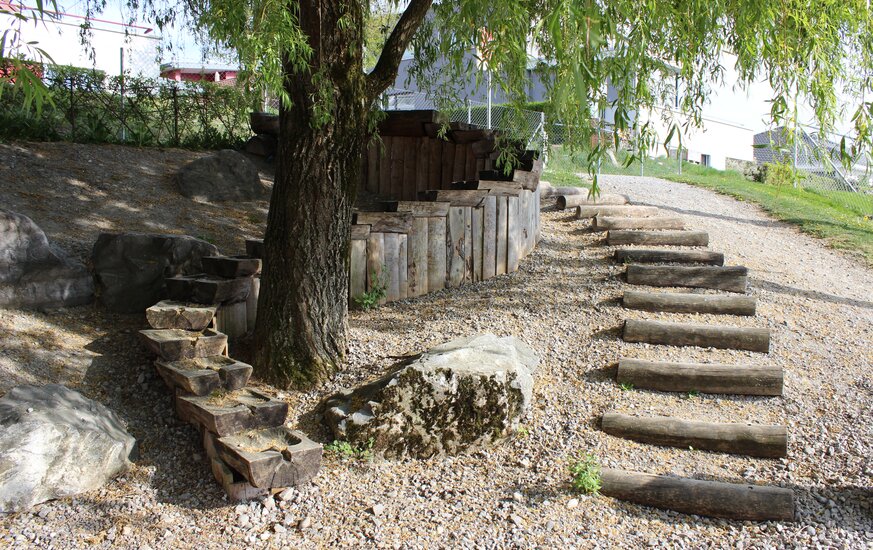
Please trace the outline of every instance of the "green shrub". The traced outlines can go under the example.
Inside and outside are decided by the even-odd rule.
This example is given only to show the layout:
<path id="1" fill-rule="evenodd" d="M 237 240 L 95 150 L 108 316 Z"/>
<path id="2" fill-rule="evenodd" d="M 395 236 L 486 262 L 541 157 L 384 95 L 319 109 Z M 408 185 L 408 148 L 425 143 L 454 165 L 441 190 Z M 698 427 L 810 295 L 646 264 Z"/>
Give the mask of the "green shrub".
<path id="1" fill-rule="evenodd" d="M 601 489 L 601 469 L 599 463 L 593 455 L 586 453 L 580 453 L 576 459 L 571 461 L 569 468 L 571 476 L 571 483 L 575 489 L 587 494 L 595 494 Z"/>
<path id="2" fill-rule="evenodd" d="M 793 185 L 795 181 L 796 175 L 794 170 L 788 163 L 765 163 L 763 166 L 763 182 L 767 184 L 779 187 Z"/>
<path id="3" fill-rule="evenodd" d="M 355 297 L 354 300 L 360 309 L 367 310 L 371 309 L 377 306 L 381 300 L 385 298 L 387 292 L 387 288 L 389 283 L 387 266 L 383 264 L 381 274 L 373 270 L 371 276 L 373 283 L 368 291 L 364 292 L 361 296 Z"/>

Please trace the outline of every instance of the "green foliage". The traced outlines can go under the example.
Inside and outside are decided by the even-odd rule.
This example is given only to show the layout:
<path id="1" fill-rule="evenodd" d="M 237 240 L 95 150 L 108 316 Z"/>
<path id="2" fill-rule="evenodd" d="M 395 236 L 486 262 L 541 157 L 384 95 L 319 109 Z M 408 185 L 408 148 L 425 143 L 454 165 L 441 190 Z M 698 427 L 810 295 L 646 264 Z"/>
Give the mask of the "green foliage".
<path id="1" fill-rule="evenodd" d="M 697 397 L 699 397 L 700 393 L 698 390 L 691 390 L 686 393 L 684 397 L 687 399 L 693 399 Z"/>
<path id="2" fill-rule="evenodd" d="M 516 437 L 521 438 L 525 438 L 529 436 L 530 435 L 530 431 L 528 427 L 524 425 L 519 425 L 515 432 Z"/>
<path id="3" fill-rule="evenodd" d="M 631 383 L 625 382 L 627 383 L 621 383 L 619 388 L 623 391 L 630 391 L 634 389 L 634 385 Z"/>
<path id="4" fill-rule="evenodd" d="M 367 310 L 374 308 L 386 297 L 387 289 L 389 283 L 387 266 L 383 265 L 380 273 L 373 269 L 371 276 L 373 283 L 370 289 L 354 299 L 360 309 Z"/>
<path id="5" fill-rule="evenodd" d="M 361 447 L 356 447 L 352 445 L 347 441 L 336 440 L 324 446 L 325 451 L 335 454 L 345 460 L 355 460 L 370 461 L 374 458 L 372 450 L 374 443 L 374 438 L 368 440 L 367 444 Z"/>
<path id="6" fill-rule="evenodd" d="M 592 454 L 586 453 L 580 453 L 575 459 L 570 462 L 569 469 L 571 477 L 571 482 L 575 490 L 588 494 L 595 494 L 601 489 L 601 468 L 596 458 Z"/>
<path id="7" fill-rule="evenodd" d="M 763 182 L 767 184 L 777 186 L 775 187 L 790 186 L 796 182 L 796 173 L 790 164 L 784 163 L 766 163 L 762 165 L 763 178 Z"/>
<path id="8" fill-rule="evenodd" d="M 40 111 L 24 108 L 22 93 L 6 84 L 6 93 L 0 94 L 0 139 L 64 140 L 88 143 L 127 143 L 143 146 L 176 146 L 193 149 L 213 149 L 239 147 L 250 134 L 248 119 L 252 95 L 235 86 L 223 86 L 210 82 L 171 83 L 162 79 L 106 77 L 102 72 L 66 66 L 46 66 L 45 70 L 49 96 L 53 100 Z M 124 100 L 122 107 L 121 92 L 123 86 Z"/>

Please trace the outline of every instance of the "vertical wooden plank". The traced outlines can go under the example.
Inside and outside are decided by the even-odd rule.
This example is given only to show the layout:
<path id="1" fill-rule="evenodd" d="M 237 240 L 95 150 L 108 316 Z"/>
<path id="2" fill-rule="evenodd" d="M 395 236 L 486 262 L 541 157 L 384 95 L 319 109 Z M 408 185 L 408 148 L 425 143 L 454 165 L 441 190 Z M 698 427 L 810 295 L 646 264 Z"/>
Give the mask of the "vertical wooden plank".
<path id="1" fill-rule="evenodd" d="M 412 231 L 408 236 L 408 297 L 424 296 L 428 291 L 428 217 L 414 218 Z"/>
<path id="2" fill-rule="evenodd" d="M 534 193 L 535 201 L 536 230 L 535 244 L 537 244 L 540 240 L 542 224 L 541 215 L 541 197 L 539 188 L 539 184 Z"/>
<path id="3" fill-rule="evenodd" d="M 464 260 L 464 282 L 469 283 L 473 281 L 473 248 L 472 225 L 472 207 L 464 207 L 464 248 L 463 252 Z"/>
<path id="4" fill-rule="evenodd" d="M 508 224 L 508 196 L 498 196 L 496 204 L 497 219 L 496 232 L 496 275 L 501 275 L 507 273 L 507 244 L 508 240 L 507 236 Z"/>
<path id="5" fill-rule="evenodd" d="M 483 280 L 483 229 L 484 207 L 472 208 L 472 253 L 473 259 L 472 282 L 478 282 Z"/>
<path id="6" fill-rule="evenodd" d="M 429 143 L 430 156 L 428 170 L 428 180 L 427 189 L 441 189 L 442 173 L 442 145 L 439 140 L 427 137 L 426 139 Z"/>
<path id="7" fill-rule="evenodd" d="M 400 291 L 400 277 L 399 273 L 400 269 L 399 260 L 399 233 L 384 233 L 384 261 L 387 272 L 387 281 L 386 298 L 389 302 L 399 299 Z M 406 267 L 404 262 L 403 269 Z"/>
<path id="8" fill-rule="evenodd" d="M 350 241 L 351 246 L 350 259 L 350 298 L 352 301 L 366 292 L 367 270 L 367 241 L 362 239 L 354 239 Z"/>
<path id="9" fill-rule="evenodd" d="M 379 193 L 379 157 L 378 144 L 373 140 L 369 145 L 368 152 L 367 190 L 372 193 Z"/>
<path id="10" fill-rule="evenodd" d="M 403 165 L 404 161 L 403 152 L 406 138 L 400 137 L 394 137 L 391 142 L 392 144 L 390 155 L 390 193 L 387 195 L 394 199 L 400 200 L 402 196 L 404 169 Z"/>
<path id="11" fill-rule="evenodd" d="M 257 315 L 257 309 L 259 296 L 260 282 L 260 277 L 253 277 L 251 289 L 246 301 L 247 329 L 250 333 L 254 331 Z"/>
<path id="12" fill-rule="evenodd" d="M 397 234 L 399 239 L 398 248 L 398 287 L 399 285 L 398 299 L 406 299 L 408 295 L 408 234 Z"/>
<path id="13" fill-rule="evenodd" d="M 450 184 L 452 180 L 454 161 L 454 157 L 456 146 L 455 144 L 447 141 L 442 141 L 442 172 L 440 185 L 439 189 L 450 189 Z"/>
<path id="14" fill-rule="evenodd" d="M 466 152 L 465 156 L 466 160 L 465 176 L 464 179 L 470 181 L 479 179 L 477 170 L 476 169 L 477 160 L 470 144 L 464 145 Z"/>
<path id="15" fill-rule="evenodd" d="M 367 240 L 367 290 L 370 291 L 378 284 L 385 282 L 385 276 L 382 274 L 385 263 L 384 248 L 384 234 L 379 232 L 371 232 Z M 384 296 L 378 303 L 385 303 Z"/>
<path id="16" fill-rule="evenodd" d="M 483 158 L 476 158 L 475 161 L 476 162 L 475 169 L 476 178 L 478 181 L 479 177 L 479 172 L 485 170 L 485 159 Z"/>
<path id="17" fill-rule="evenodd" d="M 428 172 L 430 160 L 430 144 L 431 140 L 426 136 L 417 139 L 416 176 L 415 189 L 415 193 L 411 200 L 417 200 L 418 196 L 418 192 L 424 191 L 428 189 Z"/>
<path id="18" fill-rule="evenodd" d="M 378 194 L 385 196 L 390 196 L 391 192 L 390 173 L 390 155 L 393 138 L 389 136 L 382 136 L 382 145 L 379 152 L 379 179 Z"/>
<path id="19" fill-rule="evenodd" d="M 490 195 L 485 198 L 483 212 L 483 243 L 482 280 L 493 278 L 496 274 L 497 227 L 497 201 L 498 197 Z"/>
<path id="20" fill-rule="evenodd" d="M 530 219 L 528 207 L 528 200 L 530 192 L 526 190 L 522 190 L 519 194 L 519 213 L 518 220 L 520 225 L 519 232 L 519 261 L 529 253 L 529 236 L 531 231 L 529 225 Z"/>
<path id="21" fill-rule="evenodd" d="M 519 200 L 518 196 L 507 196 L 507 203 L 507 273 L 511 273 L 518 270 L 520 247 Z"/>
<path id="22" fill-rule="evenodd" d="M 454 161 L 452 175 L 452 181 L 461 181 L 465 180 L 466 154 L 468 147 L 462 143 L 455 145 Z"/>
<path id="23" fill-rule="evenodd" d="M 397 200 L 417 200 L 416 168 L 417 156 L 417 138 L 412 137 L 404 138 L 403 155 L 404 153 L 403 161 L 404 171 L 401 196 Z"/>
<path id="24" fill-rule="evenodd" d="M 447 262 L 447 217 L 427 217 L 427 291 L 432 292 L 443 289 L 446 285 L 447 275 L 446 260 Z"/>
<path id="25" fill-rule="evenodd" d="M 245 301 L 233 303 L 220 305 L 214 319 L 214 324 L 215 330 L 226 334 L 228 338 L 233 340 L 244 337 L 247 332 L 248 321 L 247 316 L 247 305 Z"/>
<path id="26" fill-rule="evenodd" d="M 447 221 L 446 240 L 446 247 L 445 251 L 447 259 L 447 285 L 450 287 L 456 287 L 462 284 L 464 280 L 465 268 L 464 240 L 465 220 L 465 216 L 464 207 L 450 207 Z"/>
<path id="27" fill-rule="evenodd" d="M 366 190 L 368 187 L 368 176 L 369 172 L 368 165 L 368 158 L 369 156 L 367 151 L 363 151 L 360 157 L 359 161 L 358 184 L 358 190 Z"/>

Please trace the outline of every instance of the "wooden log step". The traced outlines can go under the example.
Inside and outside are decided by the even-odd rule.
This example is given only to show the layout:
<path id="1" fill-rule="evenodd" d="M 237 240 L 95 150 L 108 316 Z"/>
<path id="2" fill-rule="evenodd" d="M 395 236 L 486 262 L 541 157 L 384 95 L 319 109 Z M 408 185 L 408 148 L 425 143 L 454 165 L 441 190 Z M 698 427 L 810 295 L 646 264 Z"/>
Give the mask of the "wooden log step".
<path id="1" fill-rule="evenodd" d="M 186 359 L 176 361 L 156 360 L 155 365 L 158 372 L 168 387 L 198 396 L 203 396 L 219 390 L 232 391 L 244 388 L 248 382 L 252 373 L 252 367 L 247 364 L 225 356 L 218 355 L 209 357 Z"/>
<path id="2" fill-rule="evenodd" d="M 719 266 L 724 265 L 724 253 L 705 250 L 669 250 L 647 249 L 617 249 L 614 254 L 614 258 L 618 261 L 624 263 L 630 262 L 639 263 L 681 263 L 704 264 Z"/>
<path id="3" fill-rule="evenodd" d="M 633 320 L 628 320 L 624 322 L 623 339 L 628 342 L 633 342 L 679 346 L 693 346 L 743 350 L 765 353 L 769 353 L 770 332 L 765 328 L 741 328 L 724 326 Z"/>
<path id="4" fill-rule="evenodd" d="M 648 506 L 696 515 L 740 520 L 763 521 L 771 520 L 793 521 L 795 516 L 794 495 L 790 489 L 767 486 L 729 483 L 663 476 L 604 468 L 601 473 L 602 486 L 601 491 L 603 495 Z"/>
<path id="5" fill-rule="evenodd" d="M 248 277 L 257 274 L 261 272 L 261 259 L 257 258 L 251 258 L 247 256 L 204 256 L 201 260 L 203 271 L 207 274 L 225 278 L 233 278 Z"/>
<path id="6" fill-rule="evenodd" d="M 227 348 L 227 336 L 214 330 L 207 330 L 203 332 L 187 331 L 179 329 L 146 329 L 139 331 L 141 339 L 148 349 L 166 361 L 175 361 L 183 359 L 190 359 L 224 354 Z"/>
<path id="7" fill-rule="evenodd" d="M 688 287 L 714 289 L 740 293 L 746 292 L 748 277 L 747 267 L 739 266 L 653 266 L 630 264 L 626 270 L 628 284 L 665 287 Z"/>
<path id="8" fill-rule="evenodd" d="M 146 317 L 150 327 L 154 329 L 177 329 L 199 331 L 206 329 L 212 321 L 216 313 L 217 306 L 164 300 L 146 309 Z"/>
<path id="9" fill-rule="evenodd" d="M 178 302 L 190 302 L 193 294 L 194 282 L 198 279 L 204 277 L 204 274 L 197 274 L 195 275 L 182 275 L 170 277 L 166 277 L 164 280 L 167 291 L 167 295 L 170 300 Z"/>
<path id="10" fill-rule="evenodd" d="M 561 210 L 584 205 L 588 206 L 621 205 L 627 204 L 630 201 L 626 195 L 612 194 L 602 194 L 596 198 L 588 198 L 589 189 L 583 188 L 569 188 L 573 194 L 568 193 L 566 188 L 555 188 L 557 208 Z"/>
<path id="11" fill-rule="evenodd" d="M 787 456 L 787 427 L 776 425 L 759 425 L 740 423 L 713 423 L 683 420 L 678 418 L 658 416 L 650 417 L 638 417 L 612 412 L 603 413 L 601 427 L 604 432 L 611 435 L 644 443 L 666 446 L 697 449 L 766 458 L 781 458 Z"/>
<path id="12" fill-rule="evenodd" d="M 261 488 L 299 486 L 311 480 L 319 472 L 322 456 L 322 446 L 313 442 L 301 432 L 281 426 L 273 428 L 254 430 L 239 434 L 219 438 L 216 442 L 216 448 L 221 459 L 230 466 L 240 472 L 253 486 Z"/>
<path id="13" fill-rule="evenodd" d="M 211 471 L 216 480 L 228 496 L 229 500 L 233 502 L 240 502 L 263 498 L 270 494 L 270 490 L 253 486 L 239 473 L 233 470 L 218 457 L 210 458 Z"/>
<path id="14" fill-rule="evenodd" d="M 193 290 L 191 296 L 193 302 L 204 304 L 214 304 L 233 303 L 245 301 L 251 289 L 251 277 L 243 277 L 231 279 L 227 279 L 218 277 L 204 277 L 193 280 Z"/>
<path id="15" fill-rule="evenodd" d="M 370 225 L 371 232 L 394 233 L 408 233 L 412 228 L 414 216 L 409 212 L 358 212 L 353 215 L 353 224 Z"/>
<path id="16" fill-rule="evenodd" d="M 592 228 L 599 231 L 618 230 L 677 230 L 684 229 L 685 225 L 683 219 L 676 217 L 654 217 L 642 218 L 620 217 L 596 216 L 593 221 Z"/>
<path id="17" fill-rule="evenodd" d="M 660 312 L 689 313 L 739 315 L 744 316 L 754 316 L 756 309 L 756 297 L 742 295 L 738 296 L 703 294 L 669 293 L 653 293 L 630 291 L 625 291 L 621 301 L 624 308 Z"/>
<path id="18" fill-rule="evenodd" d="M 221 437 L 249 430 L 282 426 L 287 416 L 288 404 L 283 401 L 275 400 L 260 392 L 249 388 L 245 388 L 231 392 L 216 392 L 207 396 L 176 396 L 176 410 L 180 419 L 203 428 Z"/>
<path id="19" fill-rule="evenodd" d="M 708 233 L 701 231 L 642 231 L 620 230 L 610 230 L 607 234 L 607 244 L 611 246 L 634 245 L 677 246 L 707 246 L 709 241 Z"/>
<path id="20" fill-rule="evenodd" d="M 480 207 L 484 199 L 488 194 L 488 190 L 480 190 L 430 190 L 419 193 L 420 198 L 427 201 L 450 202 L 452 207 L 460 207 L 464 206 L 471 207 Z"/>
<path id="21" fill-rule="evenodd" d="M 629 205 L 597 205 L 581 205 L 576 207 L 576 219 L 586 219 L 599 216 L 618 217 L 642 217 L 644 218 L 658 216 L 660 211 L 657 207 L 651 206 Z"/>
<path id="22" fill-rule="evenodd" d="M 450 202 L 422 201 L 390 201 L 386 203 L 386 210 L 398 212 L 410 212 L 415 217 L 444 217 L 448 215 L 448 211 L 451 204 Z"/>
<path id="23" fill-rule="evenodd" d="M 618 365 L 617 384 L 630 384 L 636 388 L 660 391 L 679 392 L 698 391 L 704 393 L 773 396 L 781 396 L 783 389 L 783 370 L 779 367 L 753 367 L 716 364 L 682 363 L 660 362 L 635 359 L 621 358 Z"/>
<path id="24" fill-rule="evenodd" d="M 264 248 L 264 243 L 263 239 L 246 239 L 245 242 L 246 253 L 247 257 L 263 259 L 265 255 Z"/>

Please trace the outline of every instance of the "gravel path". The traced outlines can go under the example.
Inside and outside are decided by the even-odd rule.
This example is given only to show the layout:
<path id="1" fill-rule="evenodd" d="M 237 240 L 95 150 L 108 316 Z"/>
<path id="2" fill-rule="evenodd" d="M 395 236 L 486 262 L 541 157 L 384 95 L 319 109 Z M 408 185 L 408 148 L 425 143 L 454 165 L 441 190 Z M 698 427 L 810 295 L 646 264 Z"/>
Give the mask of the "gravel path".
<path id="1" fill-rule="evenodd" d="M 0 393 L 19 382 L 64 381 L 117 410 L 140 442 L 141 456 L 132 472 L 97 492 L 45 504 L 31 512 L 0 517 L 0 542 L 23 546 L 164 548 L 295 547 L 383 547 L 387 548 L 512 547 L 749 547 L 824 546 L 861 548 L 873 545 L 873 441 L 871 437 L 873 336 L 873 274 L 859 264 L 763 214 L 759 209 L 700 189 L 653 179 L 604 178 L 604 189 L 629 194 L 635 201 L 672 209 L 693 227 L 710 231 L 711 249 L 725 252 L 728 263 L 750 267 L 752 292 L 758 299 L 758 316 L 744 318 L 623 311 L 617 301 L 626 285 L 617 278 L 624 268 L 608 260 L 613 250 L 567 212 L 543 212 L 543 241 L 516 274 L 351 315 L 350 365 L 321 392 L 278 394 L 291 403 L 293 424 L 323 443 L 329 436 L 320 424 L 318 404 L 333 391 L 380 374 L 399 356 L 481 330 L 521 337 L 541 354 L 533 407 L 522 434 L 491 451 L 444 459 L 370 462 L 328 455 L 316 482 L 281 499 L 240 505 L 228 504 L 210 475 L 193 429 L 175 420 L 168 395 L 134 337 L 145 318 L 113 316 L 91 306 L 52 314 L 0 310 Z M 650 509 L 606 498 L 574 495 L 568 484 L 567 460 L 580 451 L 595 453 L 604 466 L 713 479 L 779 484 L 795 490 L 799 521 L 793 523 L 755 523 L 715 520 Z M 606 410 L 712 420 L 787 423 L 790 435 L 788 460 L 768 460 L 645 445 L 610 437 L 597 430 L 597 418 Z M 686 396 L 642 391 L 623 391 L 611 380 L 619 356 L 778 365 L 785 369 L 785 397 Z M 770 355 L 624 343 L 618 337 L 618 327 L 625 318 L 665 319 L 769 327 L 773 333 Z"/>

